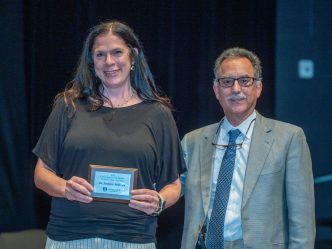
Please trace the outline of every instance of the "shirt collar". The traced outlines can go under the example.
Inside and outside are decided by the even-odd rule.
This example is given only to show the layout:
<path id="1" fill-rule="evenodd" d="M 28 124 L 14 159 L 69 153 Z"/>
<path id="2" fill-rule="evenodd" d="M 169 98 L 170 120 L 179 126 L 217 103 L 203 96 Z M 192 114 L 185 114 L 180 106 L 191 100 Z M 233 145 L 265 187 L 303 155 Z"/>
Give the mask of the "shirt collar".
<path id="1" fill-rule="evenodd" d="M 219 130 L 218 143 L 222 143 L 223 142 L 227 144 L 228 140 L 228 132 L 233 129 L 239 129 L 241 132 L 240 136 L 238 136 L 243 138 L 246 133 L 247 139 L 250 139 L 252 134 L 252 130 L 253 125 L 249 128 L 251 129 L 249 132 L 248 129 L 251 123 L 256 117 L 256 112 L 254 109 L 253 113 L 248 116 L 242 123 L 235 127 L 229 122 L 226 116 L 221 120 L 220 128 Z"/>

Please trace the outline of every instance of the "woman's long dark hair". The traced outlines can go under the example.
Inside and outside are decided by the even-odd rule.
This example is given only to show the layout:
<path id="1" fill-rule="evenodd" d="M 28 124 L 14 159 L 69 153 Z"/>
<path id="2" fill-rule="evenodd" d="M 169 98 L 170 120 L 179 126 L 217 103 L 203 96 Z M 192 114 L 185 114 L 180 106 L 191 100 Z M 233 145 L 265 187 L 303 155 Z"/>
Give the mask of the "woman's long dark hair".
<path id="1" fill-rule="evenodd" d="M 149 102 L 158 102 L 171 109 L 173 108 L 168 97 L 163 95 L 156 85 L 152 74 L 144 55 L 143 49 L 137 37 L 131 28 L 122 22 L 116 21 L 108 21 L 93 27 L 85 40 L 83 48 L 76 72 L 73 80 L 67 84 L 65 90 L 56 96 L 56 101 L 60 98 L 64 98 L 65 102 L 72 105 L 75 110 L 75 103 L 77 99 L 86 99 L 89 104 L 89 109 L 92 111 L 96 110 L 104 104 L 104 101 L 102 92 L 103 86 L 101 81 L 95 74 L 93 59 L 92 50 L 96 37 L 110 32 L 114 35 L 122 39 L 128 47 L 130 51 L 130 55 L 134 62 L 134 68 L 131 72 L 130 78 L 132 87 L 134 88 L 140 98 Z"/>

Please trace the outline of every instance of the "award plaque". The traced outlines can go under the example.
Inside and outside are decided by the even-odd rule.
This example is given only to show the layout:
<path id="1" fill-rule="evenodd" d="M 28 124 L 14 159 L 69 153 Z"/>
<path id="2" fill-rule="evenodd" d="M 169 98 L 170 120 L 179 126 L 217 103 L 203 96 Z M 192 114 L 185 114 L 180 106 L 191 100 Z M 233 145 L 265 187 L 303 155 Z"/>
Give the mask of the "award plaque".
<path id="1" fill-rule="evenodd" d="M 93 186 L 94 190 L 91 194 L 94 200 L 101 201 L 121 202 L 128 203 L 131 198 L 131 190 L 137 188 L 137 178 L 138 170 L 134 168 L 118 167 L 111 166 L 93 165 L 89 165 L 89 170 L 88 179 L 89 183 Z"/>

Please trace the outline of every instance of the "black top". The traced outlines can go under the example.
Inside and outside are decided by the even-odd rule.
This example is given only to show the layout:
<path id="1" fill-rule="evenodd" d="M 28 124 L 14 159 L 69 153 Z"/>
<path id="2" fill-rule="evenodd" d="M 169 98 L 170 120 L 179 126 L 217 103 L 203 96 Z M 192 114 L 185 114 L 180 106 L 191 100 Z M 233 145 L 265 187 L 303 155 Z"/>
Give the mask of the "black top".
<path id="1" fill-rule="evenodd" d="M 167 108 L 158 103 L 142 102 L 132 106 L 114 109 L 106 107 L 102 107 L 96 111 L 88 111 L 85 101 L 77 101 L 75 113 L 69 110 L 64 101 L 60 101 L 54 108 L 45 126 L 33 153 L 40 158 L 59 176 L 67 180 L 73 176 L 77 176 L 87 179 L 89 164 L 130 167 L 138 169 L 137 188 L 143 188 L 154 189 L 154 183 L 158 192 L 163 186 L 176 180 L 185 169 L 181 148 L 176 126 L 171 113 Z M 142 212 L 131 208 L 126 203 L 100 202 L 94 201 L 89 204 L 53 197 L 50 218 L 47 228 L 48 235 L 51 239 L 60 241 L 96 237 L 135 243 L 147 243 L 154 242 L 157 223 L 157 219 Z"/>

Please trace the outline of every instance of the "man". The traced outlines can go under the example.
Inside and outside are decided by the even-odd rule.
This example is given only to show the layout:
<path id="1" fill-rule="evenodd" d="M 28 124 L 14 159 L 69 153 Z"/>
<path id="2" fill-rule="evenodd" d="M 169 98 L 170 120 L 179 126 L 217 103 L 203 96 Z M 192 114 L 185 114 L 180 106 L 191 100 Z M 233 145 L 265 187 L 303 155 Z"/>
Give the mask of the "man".
<path id="1" fill-rule="evenodd" d="M 214 70 L 215 78 L 213 88 L 216 97 L 224 111 L 225 116 L 220 123 L 210 125 L 186 134 L 182 141 L 186 161 L 188 169 L 185 178 L 185 217 L 182 241 L 182 249 L 194 249 L 198 240 L 201 248 L 214 249 L 230 248 L 235 249 L 249 248 L 254 249 L 284 248 L 313 249 L 315 237 L 314 194 L 312 169 L 310 154 L 303 130 L 296 126 L 263 117 L 255 109 L 256 103 L 261 94 L 262 88 L 262 72 L 260 61 L 256 55 L 249 51 L 241 48 L 231 48 L 223 52 L 216 60 Z"/>

